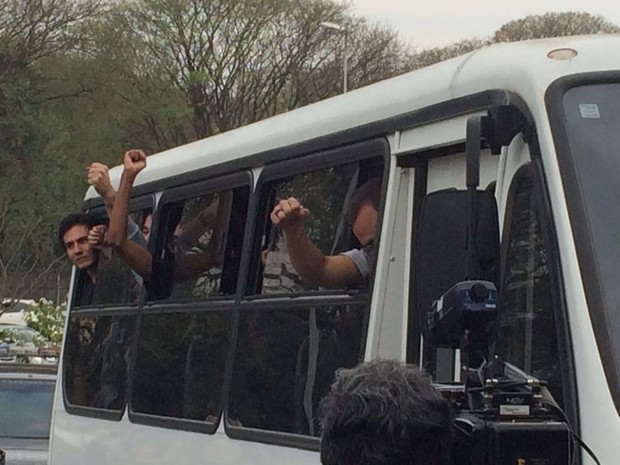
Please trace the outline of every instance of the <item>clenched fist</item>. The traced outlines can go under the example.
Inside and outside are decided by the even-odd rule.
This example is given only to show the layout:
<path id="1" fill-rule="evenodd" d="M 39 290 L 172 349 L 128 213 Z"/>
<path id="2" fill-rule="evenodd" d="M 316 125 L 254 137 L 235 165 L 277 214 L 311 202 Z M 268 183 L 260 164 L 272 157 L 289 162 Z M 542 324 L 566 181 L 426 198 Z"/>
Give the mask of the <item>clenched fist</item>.
<path id="1" fill-rule="evenodd" d="M 279 201 L 271 212 L 270 217 L 273 224 L 281 230 L 286 231 L 302 227 L 310 215 L 310 211 L 306 208 L 294 197 L 291 197 L 287 199 Z"/>
<path id="2" fill-rule="evenodd" d="M 132 149 L 125 152 L 123 161 L 124 167 L 124 171 L 131 174 L 135 176 L 146 167 L 146 155 L 142 150 L 138 149 Z"/>

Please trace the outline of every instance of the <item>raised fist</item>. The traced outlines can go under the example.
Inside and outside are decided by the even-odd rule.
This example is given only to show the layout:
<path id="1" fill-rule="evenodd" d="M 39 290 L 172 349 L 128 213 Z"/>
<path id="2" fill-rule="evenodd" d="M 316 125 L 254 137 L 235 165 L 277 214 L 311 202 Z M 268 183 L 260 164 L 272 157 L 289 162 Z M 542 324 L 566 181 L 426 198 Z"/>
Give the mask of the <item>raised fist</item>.
<path id="1" fill-rule="evenodd" d="M 97 225 L 89 230 L 87 238 L 88 243 L 93 247 L 98 248 L 105 246 L 105 235 L 107 230 L 106 226 L 102 225 Z"/>
<path id="2" fill-rule="evenodd" d="M 146 155 L 142 150 L 138 149 L 132 149 L 125 152 L 123 162 L 125 171 L 136 175 L 146 167 Z"/>
<path id="3" fill-rule="evenodd" d="M 111 184 L 108 171 L 108 168 L 105 164 L 94 162 L 88 166 L 87 177 L 88 184 L 94 187 L 97 192 L 104 198 L 108 195 L 113 192 L 113 188 Z"/>
<path id="4" fill-rule="evenodd" d="M 278 202 L 270 214 L 270 219 L 275 226 L 284 231 L 302 227 L 310 215 L 310 211 L 306 208 L 294 197 L 289 198 Z"/>

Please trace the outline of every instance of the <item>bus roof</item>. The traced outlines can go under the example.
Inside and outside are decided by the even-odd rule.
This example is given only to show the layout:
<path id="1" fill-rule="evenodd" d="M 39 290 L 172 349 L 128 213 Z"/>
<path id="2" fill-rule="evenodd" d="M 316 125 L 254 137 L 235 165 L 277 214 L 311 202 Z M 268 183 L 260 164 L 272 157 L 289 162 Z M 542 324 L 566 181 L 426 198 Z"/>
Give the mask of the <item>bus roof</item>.
<path id="1" fill-rule="evenodd" d="M 179 175 L 192 171 L 275 149 L 289 146 L 375 122 L 396 117 L 428 106 L 491 89 L 501 89 L 519 94 L 530 107 L 542 106 L 545 91 L 552 82 L 563 76 L 587 72 L 619 70 L 617 62 L 609 57 L 620 55 L 620 34 L 563 37 L 520 42 L 495 44 L 459 57 L 389 79 L 233 130 L 149 156 L 147 168 L 137 177 L 136 186 Z M 572 59 L 554 59 L 549 57 L 549 52 L 564 48 L 573 49 L 578 54 Z M 110 173 L 113 184 L 118 185 L 122 167 L 116 167 Z M 87 192 L 86 199 L 97 197 L 93 188 Z"/>

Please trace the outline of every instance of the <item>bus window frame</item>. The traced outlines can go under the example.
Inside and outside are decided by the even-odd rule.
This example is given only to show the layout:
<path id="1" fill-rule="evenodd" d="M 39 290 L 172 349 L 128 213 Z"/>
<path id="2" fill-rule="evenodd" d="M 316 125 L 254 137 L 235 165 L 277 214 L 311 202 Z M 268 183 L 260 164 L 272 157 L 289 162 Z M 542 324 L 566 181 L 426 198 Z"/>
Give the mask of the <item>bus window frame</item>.
<path id="1" fill-rule="evenodd" d="M 241 260 L 237 273 L 237 287 L 234 295 L 216 296 L 189 301 L 145 300 L 140 308 L 132 354 L 132 364 L 129 371 L 129 383 L 131 387 L 128 393 L 126 408 L 130 423 L 182 431 L 195 432 L 211 435 L 215 434 L 225 412 L 225 404 L 228 368 L 231 362 L 230 357 L 236 330 L 235 309 L 239 294 L 239 285 L 243 275 L 243 262 Z M 225 355 L 226 359 L 220 396 L 220 411 L 215 422 L 211 422 L 149 414 L 135 411 L 133 407 L 133 385 L 136 375 L 138 350 L 143 316 L 153 314 L 187 313 L 191 314 L 220 312 L 231 311 L 228 346 Z M 205 195 L 247 187 L 249 189 L 243 243 L 245 245 L 247 234 L 247 221 L 252 203 L 253 191 L 253 176 L 249 170 L 243 169 L 240 171 L 195 182 L 171 187 L 163 191 L 157 206 L 153 234 L 149 250 L 153 254 L 160 252 L 166 237 L 165 227 L 169 210 L 174 208 L 174 204 Z"/>
<path id="2" fill-rule="evenodd" d="M 76 283 L 73 287 L 73 291 L 71 297 L 71 305 L 69 309 L 69 313 L 85 310 L 107 309 L 114 310 L 123 311 L 127 309 L 126 303 L 120 304 L 92 304 L 75 307 L 74 303 L 79 296 L 83 285 L 84 273 L 80 272 L 76 269 L 75 277 Z M 141 212 L 150 208 L 154 215 L 155 202 L 155 197 L 151 194 L 145 194 L 130 200 L 129 209 L 129 214 Z M 103 213 L 105 218 L 107 218 L 107 213 L 104 205 L 100 198 L 96 202 L 88 201 L 83 206 L 83 211 L 96 214 Z M 143 297 L 144 286 L 142 284 L 140 292 L 140 297 L 138 305 L 128 307 L 135 310 L 139 307 L 142 301 Z"/>
<path id="3" fill-rule="evenodd" d="M 252 173 L 248 170 L 242 170 L 238 172 L 193 183 L 169 188 L 162 193 L 157 206 L 157 224 L 153 223 L 154 227 L 157 226 L 149 244 L 149 250 L 153 256 L 163 250 L 163 243 L 166 239 L 166 227 L 169 210 L 173 209 L 175 204 L 202 196 L 230 190 L 234 192 L 238 188 L 249 187 L 245 226 L 243 241 L 244 245 L 247 228 L 247 218 L 251 208 L 253 192 L 253 180 Z M 147 295 L 143 306 L 145 311 L 156 310 L 160 305 L 164 308 L 170 305 L 192 304 L 185 300 L 185 302 L 153 299 L 149 300 Z M 242 267 L 241 261 L 237 274 L 237 288 L 235 294 L 203 298 L 199 302 L 230 300 L 236 299 L 240 278 L 239 274 Z"/>
<path id="4" fill-rule="evenodd" d="M 380 157 L 383 157 L 383 179 L 381 203 L 377 224 L 377 231 L 376 236 L 380 241 L 381 233 L 381 227 L 389 164 L 390 149 L 389 142 L 384 138 L 377 138 L 308 155 L 293 160 L 279 161 L 265 166 L 257 182 L 255 193 L 257 203 L 256 208 L 252 211 L 253 219 L 250 232 L 252 236 L 250 261 L 248 267 L 249 272 L 243 288 L 243 299 L 256 300 L 273 296 L 256 293 L 260 279 L 260 253 L 256 253 L 261 249 L 262 232 L 266 229 L 269 219 L 269 215 L 273 207 L 269 202 L 271 190 L 269 187 L 274 181 L 306 174 L 328 168 Z M 333 290 L 320 291 L 316 290 L 311 290 L 301 295 L 334 294 Z M 369 283 L 368 293 L 372 294 L 372 283 Z M 291 297 L 301 294 L 287 294 Z M 375 251 L 379 242 L 377 239 Z M 343 290 L 337 290 L 338 294 Z"/>
<path id="5" fill-rule="evenodd" d="M 240 314 L 245 310 L 285 310 L 297 305 L 308 306 L 314 301 L 318 306 L 365 301 L 359 360 L 363 360 L 367 341 L 370 305 L 374 289 L 374 281 L 370 281 L 366 292 L 342 289 L 321 291 L 317 290 L 296 294 L 257 294 L 255 291 L 261 278 L 260 267 L 260 255 L 262 236 L 269 220 L 269 214 L 274 205 L 269 204 L 270 185 L 275 181 L 337 166 L 381 157 L 383 162 L 381 201 L 379 208 L 375 246 L 375 255 L 381 238 L 381 230 L 390 166 L 391 147 L 385 135 L 371 139 L 352 143 L 304 155 L 294 159 L 278 160 L 265 166 L 258 179 L 252 197 L 245 234 L 247 247 L 244 247 L 244 255 L 241 262 L 241 268 L 248 271 L 241 276 L 239 301 L 235 304 L 234 339 L 229 358 L 228 373 L 225 379 L 224 430 L 231 439 L 318 451 L 320 446 L 320 438 L 292 433 L 239 426 L 229 423 L 229 399 L 236 353 Z"/>
<path id="6" fill-rule="evenodd" d="M 506 279 L 506 273 L 508 269 L 507 261 L 510 250 L 510 237 L 515 231 L 511 229 L 516 203 L 516 192 L 523 180 L 529 180 L 533 186 L 530 195 L 532 207 L 539 224 L 541 240 L 547 257 L 547 265 L 549 272 L 549 283 L 553 317 L 555 326 L 559 359 L 562 376 L 562 393 L 565 411 L 574 429 L 579 425 L 578 407 L 578 398 L 576 394 L 576 373 L 572 345 L 568 323 L 568 313 L 561 270 L 561 260 L 550 200 L 541 170 L 543 165 L 536 162 L 540 157 L 534 157 L 532 151 L 532 145 L 539 145 L 530 143 L 529 148 L 531 161 L 517 168 L 510 180 L 507 191 L 504 216 L 500 220 L 500 227 L 502 231 L 500 249 L 500 304 L 503 303 L 502 288 Z M 498 337 L 497 343 L 501 343 Z"/>
<path id="7" fill-rule="evenodd" d="M 144 286 L 141 287 L 138 305 L 133 306 L 116 304 L 102 305 L 92 305 L 76 307 L 73 305 L 82 285 L 83 273 L 74 273 L 75 281 L 79 286 L 74 284 L 67 318 L 69 323 L 72 317 L 95 316 L 129 316 L 135 318 L 134 337 L 137 333 L 139 320 L 138 315 L 144 299 Z M 127 409 L 128 397 L 130 393 L 131 372 L 132 366 L 128 368 L 126 383 L 124 406 L 119 410 L 111 410 L 94 407 L 83 406 L 70 403 L 68 398 L 67 387 L 65 380 L 65 355 L 63 354 L 62 367 L 59 374 L 62 380 L 62 396 L 65 409 L 69 414 L 114 421 L 120 421 Z M 151 209 L 155 216 L 155 196 L 151 194 L 144 194 L 130 200 L 129 213 Z M 105 212 L 105 206 L 101 198 L 95 198 L 84 202 L 83 211 L 90 212 Z M 130 348 L 130 353 L 134 356 L 133 342 Z"/>

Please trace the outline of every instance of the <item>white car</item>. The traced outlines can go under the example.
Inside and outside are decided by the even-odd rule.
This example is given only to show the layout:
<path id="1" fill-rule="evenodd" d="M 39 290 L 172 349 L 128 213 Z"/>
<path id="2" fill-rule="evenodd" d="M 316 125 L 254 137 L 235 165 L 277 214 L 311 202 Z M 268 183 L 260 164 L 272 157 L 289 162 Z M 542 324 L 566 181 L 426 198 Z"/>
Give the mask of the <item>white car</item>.
<path id="1" fill-rule="evenodd" d="M 28 310 L 31 305 L 35 303 L 35 300 L 29 299 L 14 299 L 4 298 L 0 300 L 0 324 L 8 324 L 26 326 L 26 321 L 24 315 L 24 311 Z"/>

